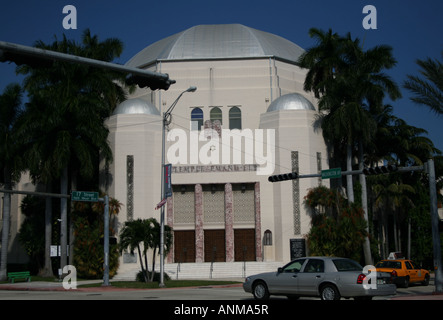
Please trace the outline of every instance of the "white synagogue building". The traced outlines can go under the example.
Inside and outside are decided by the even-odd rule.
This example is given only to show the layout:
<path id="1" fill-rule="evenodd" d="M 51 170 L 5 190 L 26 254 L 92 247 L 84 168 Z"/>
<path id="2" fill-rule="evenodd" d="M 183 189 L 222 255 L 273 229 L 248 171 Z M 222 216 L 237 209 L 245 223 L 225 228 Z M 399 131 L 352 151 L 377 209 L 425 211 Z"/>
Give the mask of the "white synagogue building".
<path id="1" fill-rule="evenodd" d="M 304 50 L 295 44 L 279 36 L 238 24 L 198 25 L 151 44 L 130 59 L 125 65 L 168 74 L 176 82 L 167 91 L 139 88 L 125 101 L 119 105 L 107 122 L 110 132 L 109 140 L 114 154 L 114 160 L 107 175 L 101 178 L 102 189 L 123 203 L 118 219 L 121 226 L 126 220 L 154 217 L 160 222 L 160 210 L 154 210 L 161 198 L 162 115 L 182 92 L 195 85 L 197 91 L 184 93 L 173 110 L 167 130 L 166 163 L 172 163 L 172 195 L 165 204 L 165 221 L 173 230 L 173 247 L 165 261 L 165 270 L 179 270 L 175 267 L 179 262 L 182 267 L 212 262 L 218 265 L 245 261 L 258 263 L 269 262 L 285 263 L 299 254 L 306 254 L 303 240 L 310 228 L 310 217 L 304 204 L 304 198 L 308 190 L 326 182 L 320 178 L 300 179 L 275 183 L 268 182 L 269 175 L 295 171 L 301 174 L 319 173 L 328 167 L 326 147 L 320 129 L 313 127 L 318 111 L 315 98 L 302 90 L 306 72 L 294 64 Z M 139 268 L 137 257 L 124 253 L 121 260 L 118 276 Z"/>

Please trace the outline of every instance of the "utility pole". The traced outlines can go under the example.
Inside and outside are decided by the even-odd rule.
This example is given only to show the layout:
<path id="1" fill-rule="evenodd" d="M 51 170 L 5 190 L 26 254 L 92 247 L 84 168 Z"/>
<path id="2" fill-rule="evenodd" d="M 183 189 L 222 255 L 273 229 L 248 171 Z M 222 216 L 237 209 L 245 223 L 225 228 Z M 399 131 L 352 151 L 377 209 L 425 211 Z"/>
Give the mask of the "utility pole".
<path id="1" fill-rule="evenodd" d="M 167 196 L 165 192 L 165 157 L 166 131 L 166 127 L 170 124 L 171 118 L 171 114 L 177 103 L 184 93 L 189 92 L 195 92 L 198 87 L 192 86 L 180 93 L 180 94 L 167 110 L 163 113 L 162 130 L 162 155 L 161 178 L 161 200 L 159 206 L 161 203 L 160 224 L 160 280 L 159 287 L 165 287 L 164 280 L 164 243 L 165 217 L 164 206 Z"/>
<path id="2" fill-rule="evenodd" d="M 109 196 L 105 195 L 103 199 L 99 199 L 99 201 L 103 201 L 104 203 L 104 267 L 103 286 L 109 286 L 109 232 L 109 217 L 110 219 L 109 210 Z"/>
<path id="3" fill-rule="evenodd" d="M 429 159 L 426 165 L 429 176 L 430 201 L 431 211 L 431 224 L 432 228 L 433 250 L 434 260 L 435 282 L 435 290 L 438 294 L 443 292 L 443 283 L 442 262 L 441 247 L 440 240 L 439 227 L 438 229 L 439 221 L 437 202 L 436 183 L 435 168 L 433 159 Z"/>

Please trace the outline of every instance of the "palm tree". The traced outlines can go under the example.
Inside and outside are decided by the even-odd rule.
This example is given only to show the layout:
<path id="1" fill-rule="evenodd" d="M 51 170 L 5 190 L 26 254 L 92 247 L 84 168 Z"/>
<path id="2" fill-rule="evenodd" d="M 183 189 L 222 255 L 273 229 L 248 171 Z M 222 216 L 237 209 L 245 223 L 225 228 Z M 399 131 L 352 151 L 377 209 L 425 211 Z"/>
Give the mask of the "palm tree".
<path id="1" fill-rule="evenodd" d="M 392 68 L 396 62 L 392 55 L 392 49 L 387 46 L 379 46 L 366 51 L 361 48 L 359 39 L 352 40 L 349 33 L 343 38 L 329 30 L 328 34 L 317 29 L 310 29 L 310 35 L 318 40 L 317 46 L 308 50 L 298 61 L 300 67 L 309 69 L 305 81 L 304 90 L 313 91 L 319 100 L 319 109 L 326 112 L 321 116 L 323 135 L 328 145 L 333 146 L 334 156 L 346 153 L 346 171 L 352 171 L 352 162 L 354 150 L 358 147 L 360 167 L 363 163 L 364 146 L 370 142 L 376 132 L 376 124 L 370 112 L 378 109 L 386 92 L 393 99 L 399 98 L 400 93 L 396 85 L 382 70 Z M 347 174 L 347 193 L 349 202 L 354 202 L 354 196 L 352 176 Z M 368 238 L 364 246 L 367 263 L 371 262 L 370 255 L 369 242 Z M 361 176 L 362 192 L 366 194 L 365 176 Z M 367 218 L 367 207 L 364 202 L 365 215 Z"/>
<path id="2" fill-rule="evenodd" d="M 309 36 L 317 41 L 317 45 L 304 52 L 299 58 L 297 62 L 300 68 L 308 69 L 304 84 L 304 91 L 313 91 L 317 99 L 327 93 L 328 89 L 326 85 L 327 81 L 335 78 L 335 75 L 341 70 L 345 63 L 342 59 L 342 49 L 341 45 L 342 39 L 337 33 L 333 33 L 331 29 L 326 32 L 316 28 L 311 28 L 309 31 Z"/>
<path id="3" fill-rule="evenodd" d="M 21 140 L 17 138 L 17 122 L 21 112 L 22 96 L 22 90 L 19 84 L 10 84 L 5 89 L 2 95 L 0 95 L 0 167 L 4 169 L 0 173 L 0 182 L 6 190 L 12 190 L 13 183 L 19 180 L 20 174 L 23 169 L 22 147 Z M 9 243 L 10 212 L 11 206 L 11 193 L 4 193 L 3 210 L 3 220 L 1 244 L 0 282 L 7 279 L 7 258 Z"/>
<path id="4" fill-rule="evenodd" d="M 407 211 L 415 205 L 412 200 L 412 196 L 415 192 L 415 189 L 410 185 L 401 181 L 400 177 L 393 175 L 382 176 L 376 177 L 377 182 L 372 185 L 375 196 L 375 206 L 379 211 L 382 230 L 381 235 L 382 239 L 381 244 L 381 249 L 382 256 L 386 256 L 389 248 L 388 227 L 388 216 L 391 211 L 393 218 L 393 223 L 395 251 L 400 251 L 400 245 L 401 239 L 398 230 L 399 230 L 398 226 L 399 218 L 402 213 L 407 213 Z"/>
<path id="5" fill-rule="evenodd" d="M 148 219 L 151 226 L 151 240 L 149 245 L 152 250 L 152 268 L 151 281 L 153 281 L 155 272 L 155 258 L 158 250 L 160 250 L 160 231 L 161 227 L 159 222 L 154 218 Z M 164 235 L 165 239 L 164 244 L 165 248 L 164 252 L 166 256 L 167 255 L 172 246 L 172 228 L 168 225 L 164 225 Z"/>
<path id="6" fill-rule="evenodd" d="M 132 253 L 137 249 L 141 269 L 145 282 L 153 281 L 155 272 L 155 263 L 157 250 L 159 249 L 160 243 L 160 225 L 155 218 L 151 218 L 147 219 L 141 219 L 126 221 L 120 233 L 120 253 L 127 249 Z M 172 231 L 169 226 L 165 226 L 165 252 L 167 253 L 170 249 L 172 245 Z M 149 249 L 152 249 L 152 269 L 151 275 L 149 278 L 149 273 L 147 253 Z"/>
<path id="7" fill-rule="evenodd" d="M 107 166 L 112 159 L 112 152 L 107 140 L 108 130 L 104 124 L 105 118 L 109 117 L 118 102 L 125 99 L 125 94 L 119 83 L 123 83 L 124 75 L 117 72 L 103 70 L 79 64 L 60 62 L 54 62 L 52 66 L 39 68 L 23 65 L 17 68 L 18 72 L 27 75 L 23 83 L 31 98 L 26 111 L 26 126 L 32 134 L 33 139 L 29 141 L 30 147 L 26 155 L 30 162 L 30 171 L 34 179 L 49 184 L 60 178 L 60 193 L 67 193 L 69 177 L 74 182 L 78 182 L 77 176 L 90 181 L 98 169 L 99 157 L 103 159 Z M 91 36 L 90 30 L 83 32 L 81 45 L 64 37 L 61 41 L 56 40 L 48 45 L 38 40 L 36 47 L 110 62 L 121 54 L 123 45 L 118 39 L 109 39 L 99 43 L 97 36 Z M 62 236 L 61 237 L 62 267 L 67 264 L 66 246 L 67 242 L 67 200 L 62 198 L 61 203 Z"/>
<path id="8" fill-rule="evenodd" d="M 420 74 L 426 78 L 424 79 L 417 76 L 407 75 L 408 80 L 404 81 L 404 87 L 413 93 L 414 95 L 411 100 L 419 104 L 425 105 L 439 115 L 443 115 L 443 66 L 442 62 L 435 59 L 428 58 L 424 60 L 417 59 L 416 63 L 421 67 Z M 443 58 L 443 51 L 442 56 Z"/>
<path id="9" fill-rule="evenodd" d="M 377 123 L 377 131 L 372 143 L 366 145 L 369 151 L 366 157 L 366 163 L 372 165 L 381 161 L 386 161 L 401 166 L 406 166 L 423 165 L 424 161 L 433 155 L 442 153 L 435 148 L 431 140 L 424 136 L 427 132 L 423 129 L 409 125 L 403 120 L 397 117 L 392 114 L 393 110 L 390 105 L 385 105 L 379 114 L 373 116 Z M 400 238 L 397 231 L 397 223 L 402 221 L 398 217 L 409 215 L 409 210 L 415 206 L 417 196 L 412 196 L 415 192 L 415 186 L 420 183 L 421 174 L 401 175 L 392 174 L 388 176 L 375 176 L 369 178 L 370 187 L 375 203 L 376 211 L 378 211 L 381 243 L 380 250 L 383 256 L 387 254 L 386 250 L 389 246 L 388 229 L 388 217 L 387 212 L 393 212 L 395 243 L 395 247 L 399 247 L 400 242 Z M 408 244 L 410 241 L 410 228 L 408 228 Z M 406 221 L 410 224 L 410 218 Z"/>
<path id="10" fill-rule="evenodd" d="M 399 98 L 400 94 L 398 89 L 394 82 L 381 71 L 384 69 L 388 69 L 394 66 L 396 62 L 392 55 L 392 49 L 387 46 L 379 46 L 363 52 L 358 39 L 352 40 L 350 34 L 342 37 L 331 31 L 326 32 L 313 28 L 310 32 L 310 36 L 317 39 L 318 44 L 304 53 L 297 62 L 300 67 L 309 69 L 304 84 L 304 90 L 313 91 L 319 100 L 319 109 L 326 112 L 322 118 L 322 128 L 325 139 L 329 144 L 334 146 L 334 152 L 340 154 L 337 149 L 345 150 L 347 171 L 352 171 L 352 156 L 355 145 L 359 141 L 365 144 L 373 138 L 376 126 L 368 110 L 379 106 L 386 92 L 393 99 Z M 352 182 L 352 177 L 348 175 L 347 180 L 348 199 L 352 202 L 354 201 Z"/>

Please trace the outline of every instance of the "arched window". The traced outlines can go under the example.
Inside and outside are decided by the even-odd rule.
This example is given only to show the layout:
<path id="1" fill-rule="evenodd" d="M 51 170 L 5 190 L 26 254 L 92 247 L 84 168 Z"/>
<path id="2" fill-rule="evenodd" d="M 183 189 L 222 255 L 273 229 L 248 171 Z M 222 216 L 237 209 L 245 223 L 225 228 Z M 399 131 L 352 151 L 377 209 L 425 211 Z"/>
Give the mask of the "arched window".
<path id="1" fill-rule="evenodd" d="M 213 107 L 210 112 L 210 119 L 213 124 L 216 120 L 219 120 L 221 125 L 222 123 L 222 112 L 220 108 L 218 107 Z"/>
<path id="2" fill-rule="evenodd" d="M 264 233 L 263 241 L 263 245 L 267 246 L 271 246 L 272 244 L 272 233 L 268 228 Z"/>
<path id="3" fill-rule="evenodd" d="M 241 116 L 241 109 L 235 106 L 229 110 L 229 129 L 242 129 Z"/>
<path id="4" fill-rule="evenodd" d="M 191 130 L 196 130 L 200 131 L 202 126 L 203 126 L 203 111 L 201 108 L 195 107 L 197 108 L 193 108 L 191 112 Z"/>

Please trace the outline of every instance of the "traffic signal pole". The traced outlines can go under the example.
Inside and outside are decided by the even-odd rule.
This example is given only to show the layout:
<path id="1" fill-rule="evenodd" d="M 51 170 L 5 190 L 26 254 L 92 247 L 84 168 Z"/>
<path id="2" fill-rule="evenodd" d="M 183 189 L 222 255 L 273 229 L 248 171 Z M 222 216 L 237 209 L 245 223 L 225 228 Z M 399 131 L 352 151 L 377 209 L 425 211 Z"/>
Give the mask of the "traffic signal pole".
<path id="1" fill-rule="evenodd" d="M 430 159 L 422 166 L 399 167 L 393 166 L 384 166 L 373 168 L 366 168 L 361 170 L 345 171 L 341 172 L 337 177 L 334 176 L 330 178 L 335 178 L 347 175 L 358 175 L 362 174 L 367 175 L 373 175 L 390 173 L 395 172 L 403 172 L 424 171 L 428 174 L 430 198 L 430 208 L 433 248 L 434 263 L 435 279 L 435 293 L 443 293 L 443 265 L 441 251 L 440 235 L 438 226 L 439 224 L 439 220 L 437 204 L 436 181 L 434 161 Z M 297 179 L 322 177 L 322 173 L 300 175 L 296 172 L 274 175 L 268 177 L 268 182 L 278 182 Z"/>
<path id="2" fill-rule="evenodd" d="M 140 87 L 149 87 L 153 90 L 159 89 L 168 90 L 171 84 L 175 84 L 175 80 L 170 79 L 168 74 L 165 74 L 108 62 L 54 51 L 31 47 L 8 42 L 0 41 L 0 62 L 13 62 L 18 65 L 25 64 L 37 66 L 51 65 L 53 61 L 61 61 L 86 65 L 93 67 L 121 72 L 128 75 L 127 81 L 130 84 L 136 84 Z"/>
<path id="3" fill-rule="evenodd" d="M 433 248 L 434 260 L 435 282 L 436 293 L 443 293 L 443 283 L 442 262 L 441 247 L 439 229 L 438 227 L 439 221 L 437 204 L 436 181 L 434 161 L 430 158 L 426 165 L 427 172 L 429 175 L 430 203 L 431 207 L 431 222 L 432 230 Z"/>

